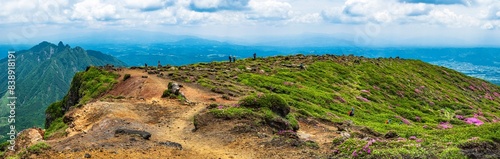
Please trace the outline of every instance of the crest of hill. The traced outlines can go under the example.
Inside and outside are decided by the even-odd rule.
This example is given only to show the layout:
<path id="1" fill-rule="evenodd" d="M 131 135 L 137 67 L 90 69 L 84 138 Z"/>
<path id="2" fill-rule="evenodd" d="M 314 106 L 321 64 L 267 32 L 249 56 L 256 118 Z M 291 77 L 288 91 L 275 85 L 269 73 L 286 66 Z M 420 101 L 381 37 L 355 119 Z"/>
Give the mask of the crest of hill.
<path id="1" fill-rule="evenodd" d="M 45 41 L 27 50 L 16 51 L 16 93 L 17 97 L 16 118 L 16 128 L 19 130 L 35 126 L 42 127 L 44 122 L 45 114 L 45 110 L 49 104 L 61 99 L 69 89 L 71 81 L 76 72 L 84 70 L 88 66 L 102 66 L 108 64 L 118 66 L 125 66 L 126 64 L 111 56 L 97 51 L 87 50 L 77 46 L 73 48 L 60 42 L 56 45 Z M 0 85 L 7 88 L 7 74 L 0 74 Z M 6 134 L 8 124 L 0 122 L 0 134 Z M 7 57 L 0 61 L 0 68 L 7 71 Z M 6 99 L 5 89 L 0 92 L 2 106 L 5 105 Z M 6 107 L 1 107 L 0 112 L 0 116 L 4 118 L 9 111 Z M 5 137 L 0 135 L 1 138 Z"/>

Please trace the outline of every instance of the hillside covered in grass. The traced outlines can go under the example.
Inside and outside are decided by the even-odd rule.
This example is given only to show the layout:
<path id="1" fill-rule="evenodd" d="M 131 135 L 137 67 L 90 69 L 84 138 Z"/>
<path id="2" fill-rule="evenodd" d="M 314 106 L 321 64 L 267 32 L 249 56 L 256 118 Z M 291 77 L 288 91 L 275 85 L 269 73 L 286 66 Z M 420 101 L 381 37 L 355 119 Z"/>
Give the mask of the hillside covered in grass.
<path id="1" fill-rule="evenodd" d="M 233 63 L 223 62 L 202 63 L 174 68 L 170 68 L 169 78 L 190 83 L 195 83 L 228 97 L 247 96 L 253 100 L 270 95 L 283 99 L 291 108 L 290 114 L 284 117 L 293 123 L 298 118 L 311 117 L 336 123 L 350 121 L 359 128 L 365 127 L 377 137 L 383 138 L 389 134 L 393 134 L 394 139 L 377 142 L 367 141 L 366 136 L 355 131 L 356 127 L 351 128 L 350 137 L 332 141 L 332 157 L 347 157 L 365 155 L 375 157 L 444 157 L 461 158 L 480 147 L 490 147 L 478 151 L 477 155 L 481 157 L 496 157 L 488 153 L 498 151 L 500 139 L 500 87 L 482 80 L 470 77 L 453 70 L 429 64 L 421 61 L 396 58 L 382 58 L 374 59 L 352 56 L 336 56 L 332 55 L 316 56 L 296 55 L 240 60 Z M 254 113 L 265 117 L 269 109 L 254 109 L 249 107 L 227 106 L 212 109 L 212 113 L 225 118 L 233 116 L 237 118 Z M 354 116 L 349 116 L 348 112 L 354 108 Z M 240 104 L 248 103 L 243 100 Z"/>

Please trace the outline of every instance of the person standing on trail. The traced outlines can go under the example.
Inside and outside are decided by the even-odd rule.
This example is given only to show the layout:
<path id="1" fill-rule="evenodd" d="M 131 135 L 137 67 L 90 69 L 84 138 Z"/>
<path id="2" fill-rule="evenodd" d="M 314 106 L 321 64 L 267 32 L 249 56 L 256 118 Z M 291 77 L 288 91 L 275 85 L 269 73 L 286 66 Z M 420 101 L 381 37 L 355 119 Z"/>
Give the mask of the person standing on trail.
<path id="1" fill-rule="evenodd" d="M 236 56 L 233 56 L 233 63 L 236 62 Z"/>
<path id="2" fill-rule="evenodd" d="M 229 62 L 231 63 L 232 62 L 232 58 L 230 54 L 229 56 Z"/>
<path id="3" fill-rule="evenodd" d="M 348 113 L 349 116 L 354 116 L 354 108 L 351 108 L 351 109 Z"/>
<path id="4" fill-rule="evenodd" d="M 148 70 L 148 66 L 146 62 L 145 64 L 145 72 L 149 71 Z"/>
<path id="5" fill-rule="evenodd" d="M 253 60 L 256 60 L 256 53 L 254 51 L 253 56 Z"/>

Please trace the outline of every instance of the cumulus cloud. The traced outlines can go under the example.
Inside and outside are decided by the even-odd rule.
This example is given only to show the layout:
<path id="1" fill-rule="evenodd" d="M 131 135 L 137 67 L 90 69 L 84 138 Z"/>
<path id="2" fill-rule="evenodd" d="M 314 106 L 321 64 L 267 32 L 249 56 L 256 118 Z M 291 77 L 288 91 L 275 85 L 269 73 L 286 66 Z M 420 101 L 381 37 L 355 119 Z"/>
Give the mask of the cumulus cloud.
<path id="1" fill-rule="evenodd" d="M 4 0 L 0 6 L 0 23 L 21 23 L 19 22 L 28 23 L 54 23 L 65 22 L 65 16 L 62 11 L 68 6 L 68 2 L 63 0 L 54 0 L 47 2 L 36 1 L 28 0 Z"/>
<path id="2" fill-rule="evenodd" d="M 457 4 L 470 5 L 471 1 L 472 0 L 399 0 L 400 2 L 415 3 L 419 3 L 436 4 Z"/>
<path id="3" fill-rule="evenodd" d="M 247 19 L 256 20 L 283 20 L 291 18 L 292 13 L 293 15 L 292 7 L 289 3 L 273 0 L 252 0 L 249 4 L 251 10 L 252 11 L 247 14 Z"/>
<path id="4" fill-rule="evenodd" d="M 71 19 L 77 20 L 96 21 L 106 21 L 115 20 L 120 18 L 120 16 L 117 11 L 117 7 L 115 5 L 106 3 L 105 2 L 101 2 L 101 0 L 85 0 L 83 1 L 75 4 L 72 9 L 73 9 L 73 14 L 71 15 Z"/>
<path id="5" fill-rule="evenodd" d="M 487 13 L 486 18 L 492 20 L 500 20 L 500 3 L 494 3 L 496 4 L 491 4 L 488 8 L 488 9 Z"/>
<path id="6" fill-rule="evenodd" d="M 329 10 L 324 10 L 321 14 L 325 20 L 334 23 L 352 23 L 357 24 L 370 23 L 388 23 L 401 25 L 408 24 L 420 24 L 435 25 L 453 28 L 472 27 L 481 28 L 482 23 L 478 17 L 474 17 L 473 14 L 462 14 L 458 11 L 478 10 L 475 8 L 457 7 L 462 9 L 460 10 L 454 10 L 442 5 L 429 4 L 424 2 L 432 2 L 430 1 L 417 1 L 421 3 L 405 3 L 398 0 L 347 0 L 342 7 L 333 8 Z M 495 18 L 495 9 L 490 9 L 488 16 L 490 19 Z M 439 1 L 432 1 L 433 3 L 440 4 L 456 4 L 451 2 Z M 485 24 L 482 28 L 492 28 Z"/>
<path id="7" fill-rule="evenodd" d="M 372 22 L 379 23 L 400 22 L 404 22 L 410 19 L 414 19 L 412 17 L 428 15 L 433 9 L 433 5 L 425 4 L 421 3 L 417 4 L 413 4 L 399 3 L 397 1 L 375 0 L 347 0 L 342 7 L 333 8 L 329 10 L 324 10 L 321 14 L 325 20 L 336 23 L 361 23 Z"/>
<path id="8" fill-rule="evenodd" d="M 249 2 L 249 0 L 192 0 L 189 6 L 192 10 L 200 12 L 215 12 L 223 10 L 242 10 L 247 9 L 247 6 Z"/>
<path id="9" fill-rule="evenodd" d="M 126 7 L 132 9 L 137 9 L 143 11 L 153 11 L 161 9 L 165 7 L 166 6 L 171 5 L 175 2 L 168 0 L 169 1 L 165 0 L 125 0 L 124 2 Z"/>

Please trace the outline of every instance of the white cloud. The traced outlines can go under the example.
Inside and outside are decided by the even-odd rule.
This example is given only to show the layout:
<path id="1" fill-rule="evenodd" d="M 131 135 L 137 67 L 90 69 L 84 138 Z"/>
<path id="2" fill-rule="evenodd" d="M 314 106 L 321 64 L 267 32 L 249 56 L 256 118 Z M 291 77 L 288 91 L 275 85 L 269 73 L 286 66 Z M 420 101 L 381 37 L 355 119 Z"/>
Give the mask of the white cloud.
<path id="1" fill-rule="evenodd" d="M 458 14 L 448 9 L 445 9 L 441 10 L 434 10 L 430 12 L 429 16 L 428 16 L 423 20 L 425 20 L 430 24 L 437 24 L 442 25 L 453 28 L 470 27 L 476 27 L 480 24 L 479 20 L 469 16 Z"/>
<path id="2" fill-rule="evenodd" d="M 201 12 L 215 12 L 223 10 L 243 10 L 247 9 L 247 6 L 249 2 L 249 0 L 192 0 L 190 4 L 190 8 L 193 10 Z"/>
<path id="3" fill-rule="evenodd" d="M 104 21 L 115 20 L 120 18 L 120 16 L 117 11 L 117 7 L 115 5 L 103 2 L 100 1 L 102 0 L 84 0 L 84 1 L 74 4 L 73 8 L 73 14 L 71 15 L 71 19 L 77 20 L 96 21 Z"/>
<path id="4" fill-rule="evenodd" d="M 67 16 L 63 15 L 62 10 L 68 6 L 68 2 L 63 0 L 53 0 L 46 2 L 27 0 L 4 0 L 0 6 L 0 24 L 17 23 L 32 23 L 36 24 L 41 23 L 55 23 L 66 22 L 65 17 Z"/>
<path id="5" fill-rule="evenodd" d="M 293 14 L 292 7 L 289 3 L 273 0 L 253 0 L 249 2 L 249 5 L 252 11 L 246 15 L 248 19 L 257 20 L 283 20 L 291 18 L 292 12 Z"/>
<path id="6" fill-rule="evenodd" d="M 289 22 L 296 23 L 319 23 L 323 21 L 322 17 L 320 13 L 310 13 L 308 14 L 301 14 L 293 17 Z"/>
<path id="7" fill-rule="evenodd" d="M 447 28 L 461 28 L 466 27 L 481 28 L 481 19 L 470 11 L 476 11 L 485 6 L 483 5 L 473 7 L 469 7 L 461 5 L 452 5 L 448 6 L 439 2 L 440 5 L 423 3 L 402 3 L 396 0 L 347 0 L 342 7 L 333 8 L 322 12 L 322 15 L 325 20 L 335 23 L 351 23 L 360 24 L 373 22 L 374 23 L 406 25 L 407 24 L 424 24 L 441 26 Z M 493 12 L 491 8 L 487 16 L 494 19 Z M 486 1 L 478 1 L 474 4 L 491 3 Z"/>
<path id="8" fill-rule="evenodd" d="M 125 0 L 125 5 L 127 8 L 134 9 L 138 9 L 142 11 L 152 11 L 161 9 L 170 4 L 173 3 L 173 2 L 165 0 Z"/>

